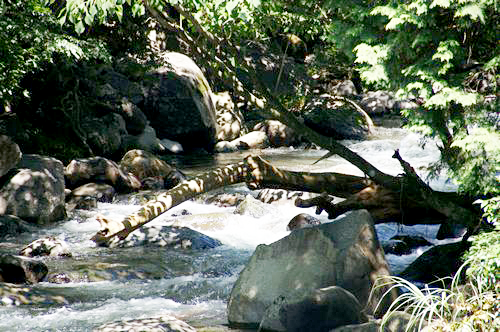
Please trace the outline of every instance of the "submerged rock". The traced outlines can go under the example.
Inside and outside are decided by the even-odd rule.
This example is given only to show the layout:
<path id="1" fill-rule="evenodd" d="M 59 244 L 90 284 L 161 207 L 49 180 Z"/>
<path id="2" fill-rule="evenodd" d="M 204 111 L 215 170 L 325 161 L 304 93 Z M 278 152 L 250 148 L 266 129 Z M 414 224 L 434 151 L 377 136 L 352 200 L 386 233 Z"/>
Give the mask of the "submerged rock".
<path id="1" fill-rule="evenodd" d="M 0 305 L 12 306 L 13 305 L 44 305 L 63 304 L 67 304 L 67 302 L 63 296 L 58 295 L 46 294 L 44 291 L 36 289 L 30 286 L 21 286 L 8 283 L 4 283 L 0 282 Z"/>
<path id="2" fill-rule="evenodd" d="M 153 245 L 162 247 L 166 247 L 186 249 L 207 249 L 216 247 L 221 245 L 221 242 L 194 230 L 186 227 L 166 226 L 144 226 L 132 232 L 123 240 L 119 244 L 120 247 L 129 247 L 145 245 Z"/>
<path id="3" fill-rule="evenodd" d="M 197 332 L 194 328 L 182 321 L 170 316 L 157 316 L 157 317 L 123 320 L 118 322 L 108 323 L 100 326 L 93 330 L 95 332 L 108 332 L 131 331 L 136 331 L 179 332 Z"/>
<path id="4" fill-rule="evenodd" d="M 32 242 L 22 249 L 19 254 L 22 256 L 30 257 L 45 256 L 50 256 L 54 257 L 59 256 L 64 256 L 68 257 L 72 256 L 69 246 L 66 241 L 53 236 L 50 236 L 45 238 L 39 239 Z"/>
<path id="5" fill-rule="evenodd" d="M 464 243 L 461 241 L 459 242 L 446 244 L 433 247 L 426 251 L 407 267 L 399 276 L 405 279 L 412 281 L 426 283 L 430 283 L 439 279 L 454 275 L 462 264 L 463 264 L 462 257 L 466 250 L 470 247 L 470 243 Z"/>
<path id="6" fill-rule="evenodd" d="M 33 284 L 37 283 L 45 278 L 48 272 L 47 266 L 41 261 L 20 256 L 8 255 L 0 255 L 0 282 L 5 282 L 17 284 L 24 284 L 26 283 Z"/>

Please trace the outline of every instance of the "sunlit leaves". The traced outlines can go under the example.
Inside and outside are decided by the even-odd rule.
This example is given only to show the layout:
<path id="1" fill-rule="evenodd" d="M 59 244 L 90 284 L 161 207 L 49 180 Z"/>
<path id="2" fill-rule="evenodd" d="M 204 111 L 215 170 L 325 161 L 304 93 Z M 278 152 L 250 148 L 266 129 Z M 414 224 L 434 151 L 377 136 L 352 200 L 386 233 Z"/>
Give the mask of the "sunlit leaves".
<path id="1" fill-rule="evenodd" d="M 435 94 L 426 101 L 425 107 L 430 108 L 435 108 L 446 109 L 453 103 L 466 107 L 474 105 L 478 102 L 478 95 L 474 93 L 469 93 L 465 92 L 461 89 L 456 87 L 455 88 L 443 87 L 439 92 Z"/>
<path id="2" fill-rule="evenodd" d="M 474 21 L 476 21 L 479 19 L 484 25 L 485 21 L 485 20 L 482 8 L 481 8 L 480 4 L 475 3 L 471 3 L 461 7 L 459 7 L 455 14 L 455 17 L 465 17 L 467 16 Z"/>
<path id="3" fill-rule="evenodd" d="M 389 49 L 388 49 L 387 45 L 377 45 L 373 46 L 363 43 L 355 47 L 354 50 L 357 57 L 355 61 L 357 63 L 365 63 L 374 66 L 378 64 L 383 63 L 383 61 L 387 60 L 388 56 Z"/>

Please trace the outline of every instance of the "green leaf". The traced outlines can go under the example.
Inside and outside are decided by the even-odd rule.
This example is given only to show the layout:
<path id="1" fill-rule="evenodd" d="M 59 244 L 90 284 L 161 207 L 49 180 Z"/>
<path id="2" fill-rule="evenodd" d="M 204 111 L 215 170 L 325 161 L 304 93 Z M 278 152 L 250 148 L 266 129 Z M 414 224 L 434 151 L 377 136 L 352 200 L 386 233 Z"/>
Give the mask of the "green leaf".
<path id="1" fill-rule="evenodd" d="M 451 4 L 450 0 L 432 0 L 434 1 L 430 4 L 429 8 L 433 8 L 437 6 L 441 7 L 442 8 L 449 8 Z"/>
<path id="2" fill-rule="evenodd" d="M 485 20 L 482 7 L 478 4 L 468 4 L 464 6 L 459 8 L 455 14 L 454 17 L 461 17 L 470 16 L 471 19 L 475 21 L 480 20 L 484 25 L 485 21 Z"/>
<path id="3" fill-rule="evenodd" d="M 85 28 L 83 23 L 84 22 L 80 20 L 80 21 L 77 22 L 75 26 L 75 30 L 78 34 L 82 34 L 85 30 Z"/>
<path id="4" fill-rule="evenodd" d="M 116 7 L 116 11 L 115 12 L 117 16 L 119 21 L 122 22 L 123 12 L 123 7 L 120 5 Z"/>

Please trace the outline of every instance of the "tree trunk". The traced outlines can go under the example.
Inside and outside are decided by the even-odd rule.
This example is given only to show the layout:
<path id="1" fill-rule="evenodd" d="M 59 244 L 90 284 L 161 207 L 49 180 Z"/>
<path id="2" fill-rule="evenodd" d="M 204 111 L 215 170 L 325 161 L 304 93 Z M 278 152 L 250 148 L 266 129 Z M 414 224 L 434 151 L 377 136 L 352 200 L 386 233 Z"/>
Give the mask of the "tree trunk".
<path id="1" fill-rule="evenodd" d="M 449 223 L 466 225 L 469 230 L 477 228 L 480 221 L 479 214 L 469 206 L 464 207 L 461 201 L 445 193 L 435 192 L 420 179 L 408 163 L 402 160 L 397 151 L 394 156 L 399 160 L 405 171 L 405 175 L 394 177 L 379 170 L 363 158 L 340 143 L 328 137 L 323 136 L 306 126 L 294 115 L 287 110 L 275 95 L 271 93 L 260 79 L 253 68 L 248 64 L 238 48 L 231 44 L 229 40 L 217 37 L 205 30 L 193 16 L 179 5 L 173 5 L 176 9 L 190 24 L 198 36 L 195 41 L 186 31 L 167 16 L 144 3 L 153 17 L 168 31 L 177 31 L 180 37 L 189 45 L 193 55 L 200 65 L 209 65 L 209 61 L 216 61 L 223 69 L 221 74 L 229 79 L 235 94 L 242 96 L 249 102 L 275 119 L 282 122 L 312 142 L 329 151 L 327 156 L 336 154 L 350 162 L 370 178 L 373 182 L 387 190 L 408 198 L 444 215 Z M 254 87 L 244 85 L 238 77 L 236 68 L 228 59 L 235 59 L 241 69 L 245 70 Z"/>
<path id="2" fill-rule="evenodd" d="M 332 204 L 328 195 L 324 194 L 310 200 L 297 200 L 295 205 L 303 207 L 318 206 L 318 213 L 324 210 L 333 218 L 347 211 L 354 209 L 366 209 L 370 211 L 376 222 L 393 221 L 399 221 L 405 224 L 428 223 L 429 221 L 423 218 L 426 211 L 430 214 L 437 212 L 426 206 L 426 201 L 414 199 L 411 195 L 412 191 L 394 191 L 377 184 L 370 179 L 357 176 L 334 173 L 316 173 L 288 171 L 276 167 L 258 156 L 248 156 L 240 163 L 220 168 L 202 174 L 191 180 L 183 182 L 171 189 L 161 194 L 141 207 L 138 211 L 126 217 L 121 221 L 110 220 L 101 215 L 96 218 L 101 223 L 101 229 L 92 238 L 98 245 L 105 246 L 113 245 L 125 238 L 133 231 L 175 206 L 196 196 L 224 186 L 245 182 L 250 189 L 271 188 L 278 188 L 323 193 L 346 198 L 346 200 L 337 204 Z M 454 201 L 456 194 L 432 192 L 436 195 L 444 195 L 440 199 L 444 201 Z"/>

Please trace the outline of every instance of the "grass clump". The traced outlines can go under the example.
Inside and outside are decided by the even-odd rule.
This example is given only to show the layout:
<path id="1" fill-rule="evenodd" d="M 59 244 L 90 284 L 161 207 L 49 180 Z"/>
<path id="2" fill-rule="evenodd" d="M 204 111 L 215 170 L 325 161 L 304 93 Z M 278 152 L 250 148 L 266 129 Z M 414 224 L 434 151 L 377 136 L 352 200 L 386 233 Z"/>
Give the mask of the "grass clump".
<path id="1" fill-rule="evenodd" d="M 482 255 L 483 248 L 500 249 L 500 243 L 496 239 L 493 246 L 485 246 L 486 240 L 477 241 L 477 243 L 467 255 L 468 259 L 460 268 L 451 280 L 451 284 L 448 288 L 444 287 L 431 287 L 427 285 L 422 290 L 407 280 L 394 276 L 384 278 L 384 286 L 390 285 L 387 295 L 392 289 L 399 289 L 404 291 L 391 305 L 381 321 L 381 332 L 387 327 L 393 315 L 401 311 L 411 315 L 404 331 L 421 331 L 425 332 L 436 331 L 446 332 L 451 331 L 466 331 L 493 332 L 500 331 L 500 280 L 498 276 L 498 269 L 500 256 L 497 251 L 496 256 Z M 446 280 L 442 278 L 435 283 L 441 282 L 444 286 Z M 487 237 L 490 241 L 497 238 L 491 236 Z"/>

